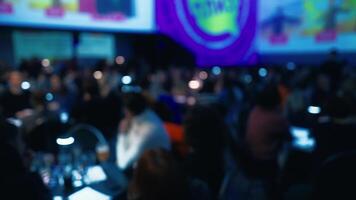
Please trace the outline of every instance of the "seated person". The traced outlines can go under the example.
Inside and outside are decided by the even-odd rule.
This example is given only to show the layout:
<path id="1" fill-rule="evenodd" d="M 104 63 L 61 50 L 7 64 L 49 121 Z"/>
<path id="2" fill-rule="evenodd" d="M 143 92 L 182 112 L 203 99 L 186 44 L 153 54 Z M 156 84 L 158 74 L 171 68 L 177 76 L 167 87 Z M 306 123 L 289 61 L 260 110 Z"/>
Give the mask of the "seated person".
<path id="1" fill-rule="evenodd" d="M 3 172 L 0 176 L 0 185 L 2 186 L 0 190 L 2 197 L 7 197 L 11 199 L 22 199 L 35 200 L 50 199 L 50 195 L 48 190 L 43 183 L 39 175 L 30 172 L 28 168 L 29 162 L 25 162 L 25 146 L 22 139 L 19 131 L 17 127 L 11 124 L 2 118 L 0 121 L 0 158 L 1 162 L 0 169 Z"/>
<path id="2" fill-rule="evenodd" d="M 170 153 L 161 149 L 153 149 L 145 152 L 138 161 L 133 174 L 133 179 L 130 184 L 128 189 L 127 196 L 127 200 L 164 200 L 168 199 L 173 200 L 203 200 L 210 199 L 210 196 L 208 188 L 206 184 L 197 179 L 191 179 L 186 176 L 178 166 Z"/>
<path id="3" fill-rule="evenodd" d="M 28 115 L 29 111 L 29 108 L 31 108 L 30 102 L 31 94 L 28 90 L 22 90 L 21 86 L 23 79 L 23 74 L 20 72 L 16 71 L 12 71 L 8 73 L 7 87 L 0 97 L 0 105 L 2 109 L 3 115 L 5 117 L 22 117 Z"/>
<path id="4" fill-rule="evenodd" d="M 247 159 L 242 164 L 244 171 L 247 176 L 255 179 L 259 179 L 264 181 L 263 189 L 266 191 L 261 194 L 264 195 L 269 199 L 277 199 L 281 198 L 278 184 L 276 182 L 277 178 L 280 173 L 281 166 L 278 161 L 279 156 L 283 150 L 284 144 L 290 140 L 288 121 L 284 117 L 280 108 L 281 100 L 277 87 L 273 85 L 267 85 L 258 93 L 255 107 L 251 111 L 248 118 L 246 133 L 246 149 L 243 149 Z"/>
<path id="5" fill-rule="evenodd" d="M 261 161 L 276 160 L 280 150 L 281 150 L 283 143 L 289 139 L 288 121 L 284 118 L 282 112 L 280 108 L 280 104 L 281 100 L 276 87 L 272 86 L 267 86 L 257 95 L 257 101 L 255 106 L 250 113 L 247 124 L 246 141 L 247 145 L 252 157 L 256 160 Z"/>
<path id="6" fill-rule="evenodd" d="M 167 132 L 169 136 L 172 147 L 172 151 L 175 156 L 179 158 L 182 158 L 187 155 L 188 151 L 189 151 L 188 147 L 185 142 L 184 136 L 183 129 L 182 125 L 175 122 L 174 121 L 173 113 L 171 109 L 165 104 L 167 103 L 159 102 L 155 102 L 153 106 L 155 106 L 153 108 L 158 115 L 160 117 L 164 124 L 165 129 Z"/>
<path id="7" fill-rule="evenodd" d="M 224 123 L 223 118 L 219 112 L 213 106 L 200 105 L 190 108 L 185 117 L 183 126 L 184 133 L 184 137 L 189 147 L 189 152 L 183 164 L 186 172 L 189 176 L 197 178 L 207 183 L 214 199 L 218 197 L 220 186 L 221 186 L 224 174 L 225 160 L 224 161 L 226 142 L 226 127 Z"/>
<path id="8" fill-rule="evenodd" d="M 133 165 L 136 162 L 143 152 L 149 149 L 160 148 L 170 150 L 170 142 L 169 137 L 164 128 L 163 123 L 159 118 L 152 110 L 148 108 L 145 99 L 142 94 L 136 93 L 126 93 L 123 99 L 125 116 L 123 120 L 120 122 L 118 139 L 116 147 L 117 157 L 117 165 L 122 169 L 127 169 Z"/>

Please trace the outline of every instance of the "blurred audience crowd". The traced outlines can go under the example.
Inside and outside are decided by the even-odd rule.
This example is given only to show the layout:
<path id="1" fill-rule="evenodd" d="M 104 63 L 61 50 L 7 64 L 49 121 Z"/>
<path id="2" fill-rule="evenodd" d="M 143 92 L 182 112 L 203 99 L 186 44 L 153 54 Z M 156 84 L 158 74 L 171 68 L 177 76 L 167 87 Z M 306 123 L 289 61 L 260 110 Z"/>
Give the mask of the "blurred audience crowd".
<path id="1" fill-rule="evenodd" d="M 35 178 L 30 178 L 31 173 L 27 165 L 28 151 L 58 154 L 56 139 L 77 124 L 88 124 L 100 130 L 110 145 L 110 162 L 116 163 L 130 179 L 126 194 L 119 198 L 147 200 L 166 199 L 319 199 L 336 194 L 349 194 L 344 181 L 332 182 L 342 170 L 346 177 L 356 174 L 349 166 L 354 157 L 350 156 L 356 149 L 356 69 L 339 60 L 335 51 L 321 66 L 299 66 L 291 62 L 284 66 L 231 68 L 212 67 L 208 68 L 190 68 L 182 66 L 172 66 L 157 69 L 145 64 L 99 62 L 93 67 L 81 67 L 73 61 L 63 62 L 53 62 L 47 59 L 23 61 L 18 68 L 2 68 L 0 80 L 1 130 L 1 162 L 8 160 L 13 164 L 0 164 L 10 174 L 25 174 L 26 180 L 23 184 L 39 181 Z M 294 126 L 307 129 L 313 142 L 305 141 L 295 145 L 296 136 L 291 133 Z M 36 188 L 26 192 L 36 199 L 46 199 L 46 190 L 38 183 Z M 9 175 L 1 181 L 13 178 Z"/>

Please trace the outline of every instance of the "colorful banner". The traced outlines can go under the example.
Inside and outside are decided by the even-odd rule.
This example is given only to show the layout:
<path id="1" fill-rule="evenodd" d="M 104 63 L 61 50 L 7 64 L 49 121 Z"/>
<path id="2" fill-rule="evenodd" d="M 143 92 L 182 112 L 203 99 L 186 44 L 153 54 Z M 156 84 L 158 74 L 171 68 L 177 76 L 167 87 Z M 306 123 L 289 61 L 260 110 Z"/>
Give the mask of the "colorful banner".
<path id="1" fill-rule="evenodd" d="M 257 42 L 259 54 L 272 53 L 302 53 L 300 54 L 319 52 L 328 52 L 332 49 L 337 49 L 341 52 L 356 52 L 356 0 L 269 0 L 267 1 L 259 1 L 258 27 Z"/>
<path id="2" fill-rule="evenodd" d="M 98 31 L 117 31 L 152 32 L 155 30 L 154 11 L 154 0 L 0 0 L 0 25 L 10 25 L 19 26 L 59 28 L 74 29 L 82 29 Z"/>
<path id="3" fill-rule="evenodd" d="M 157 0 L 156 3 L 158 31 L 168 35 L 194 52 L 199 66 L 211 66 L 218 65 L 231 66 L 239 64 L 250 64 L 256 62 L 255 46 L 254 42 L 256 31 L 256 0 Z"/>

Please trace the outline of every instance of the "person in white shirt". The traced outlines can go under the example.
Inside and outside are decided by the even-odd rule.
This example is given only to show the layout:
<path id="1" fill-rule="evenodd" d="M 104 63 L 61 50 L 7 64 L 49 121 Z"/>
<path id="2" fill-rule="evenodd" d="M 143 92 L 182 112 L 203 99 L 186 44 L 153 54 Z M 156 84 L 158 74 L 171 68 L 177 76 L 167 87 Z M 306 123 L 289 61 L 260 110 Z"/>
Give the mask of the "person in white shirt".
<path id="1" fill-rule="evenodd" d="M 164 128 L 163 123 L 159 118 L 152 110 L 148 108 L 144 97 L 139 93 L 126 93 L 123 98 L 125 117 L 120 123 L 119 128 L 118 138 L 116 146 L 116 153 L 117 157 L 116 162 L 120 169 L 125 170 L 132 166 L 146 150 L 161 148 L 163 149 L 170 150 L 170 142 L 169 137 Z"/>

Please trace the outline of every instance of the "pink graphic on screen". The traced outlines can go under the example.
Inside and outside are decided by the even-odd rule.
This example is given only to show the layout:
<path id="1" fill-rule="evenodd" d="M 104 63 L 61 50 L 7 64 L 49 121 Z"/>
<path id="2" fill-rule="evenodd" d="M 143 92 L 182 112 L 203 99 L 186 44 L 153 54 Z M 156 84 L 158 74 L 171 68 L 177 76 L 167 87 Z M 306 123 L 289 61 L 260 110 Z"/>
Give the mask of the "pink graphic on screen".
<path id="1" fill-rule="evenodd" d="M 280 34 L 278 35 L 271 35 L 269 39 L 270 43 L 275 44 L 284 44 L 288 43 L 288 35 L 284 34 Z"/>
<path id="2" fill-rule="evenodd" d="M 46 10 L 46 15 L 50 17 L 60 17 L 64 16 L 65 12 L 65 10 L 63 8 L 59 7 L 53 7 Z"/>
<path id="3" fill-rule="evenodd" d="M 337 37 L 337 31 L 335 30 L 325 30 L 327 31 L 323 31 L 316 35 L 316 41 L 319 42 L 324 42 L 335 41 Z"/>
<path id="4" fill-rule="evenodd" d="M 13 11 L 12 4 L 7 2 L 0 2 L 0 13 L 7 14 L 11 14 Z"/>
<path id="5" fill-rule="evenodd" d="M 96 0 L 80 0 L 80 5 L 79 9 L 81 13 L 82 12 L 93 13 L 93 14 L 97 12 L 96 9 Z"/>

